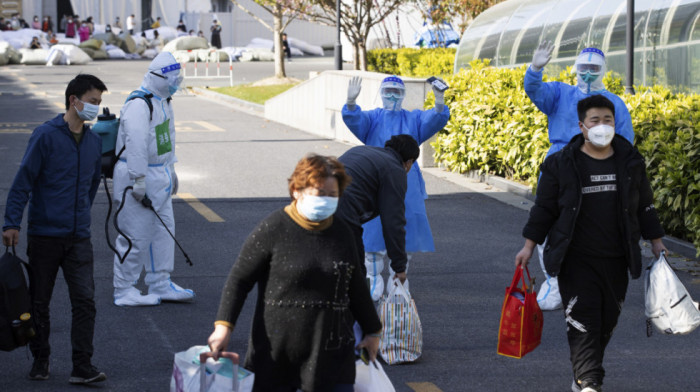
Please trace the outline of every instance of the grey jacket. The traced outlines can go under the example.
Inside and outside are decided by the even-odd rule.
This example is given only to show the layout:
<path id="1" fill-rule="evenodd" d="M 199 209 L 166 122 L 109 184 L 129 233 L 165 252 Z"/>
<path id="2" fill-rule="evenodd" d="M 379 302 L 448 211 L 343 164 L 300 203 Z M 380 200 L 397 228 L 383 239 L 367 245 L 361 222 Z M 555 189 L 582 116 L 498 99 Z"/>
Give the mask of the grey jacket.
<path id="1" fill-rule="evenodd" d="M 396 273 L 405 272 L 407 260 L 405 249 L 405 228 L 406 222 L 404 201 L 407 188 L 407 176 L 402 164 L 402 160 L 399 154 L 393 149 L 368 146 L 358 146 L 352 148 L 337 159 L 344 164 L 347 173 L 353 179 L 340 198 L 338 209 L 335 215 L 345 220 L 361 232 L 361 225 L 380 215 L 387 253 L 391 261 L 391 267 Z"/>

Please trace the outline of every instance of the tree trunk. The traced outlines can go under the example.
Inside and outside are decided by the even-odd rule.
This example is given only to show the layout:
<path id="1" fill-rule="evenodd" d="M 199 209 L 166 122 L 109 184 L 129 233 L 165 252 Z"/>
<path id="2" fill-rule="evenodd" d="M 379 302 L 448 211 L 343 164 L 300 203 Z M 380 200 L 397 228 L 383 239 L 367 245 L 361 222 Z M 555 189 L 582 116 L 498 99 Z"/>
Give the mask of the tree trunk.
<path id="1" fill-rule="evenodd" d="M 273 14 L 274 20 L 274 32 L 273 32 L 275 71 L 275 78 L 285 78 L 286 76 L 284 61 L 284 53 L 281 34 L 282 34 L 282 7 L 278 2 L 275 6 L 275 14 Z"/>
<path id="2" fill-rule="evenodd" d="M 359 54 L 359 59 L 360 65 L 359 69 L 363 71 L 367 71 L 367 50 L 365 42 L 361 42 L 358 44 Z"/>
<path id="3" fill-rule="evenodd" d="M 359 45 L 357 42 L 353 42 L 353 62 L 354 70 L 360 70 L 360 58 L 359 60 L 360 52 Z"/>

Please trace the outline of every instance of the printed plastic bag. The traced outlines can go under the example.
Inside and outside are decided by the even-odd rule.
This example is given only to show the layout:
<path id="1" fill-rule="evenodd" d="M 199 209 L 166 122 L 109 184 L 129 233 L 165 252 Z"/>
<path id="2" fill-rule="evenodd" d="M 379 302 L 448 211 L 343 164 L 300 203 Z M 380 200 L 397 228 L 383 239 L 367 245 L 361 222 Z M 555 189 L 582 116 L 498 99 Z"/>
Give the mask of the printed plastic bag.
<path id="1" fill-rule="evenodd" d="M 651 335 L 651 323 L 660 331 L 665 334 L 688 334 L 700 325 L 700 312 L 697 303 L 693 302 L 688 292 L 671 268 L 666 259 L 663 252 L 658 260 L 652 261 L 645 271 L 645 314 L 647 318 L 647 336 Z"/>
<path id="2" fill-rule="evenodd" d="M 506 288 L 506 293 L 502 308 L 499 332 L 497 354 L 517 358 L 521 358 L 540 344 L 543 326 L 543 316 L 536 299 L 537 295 L 534 291 L 534 287 L 527 267 L 525 267 L 530 285 L 526 283 L 523 274 L 523 268 L 517 266 L 511 285 Z M 522 280 L 522 288 L 517 287 Z"/>
<path id="3" fill-rule="evenodd" d="M 377 361 L 366 364 L 361 360 L 356 360 L 356 377 L 354 387 L 354 392 L 395 392 L 395 389 L 379 362 Z"/>
<path id="4" fill-rule="evenodd" d="M 380 319 L 383 325 L 382 335 L 380 341 L 379 353 L 388 365 L 406 362 L 412 362 L 418 359 L 422 353 L 422 328 L 415 303 L 410 294 L 399 279 L 394 279 L 387 295 L 380 304 Z"/>
<path id="5" fill-rule="evenodd" d="M 252 391 L 254 380 L 254 374 L 238 366 L 239 360 L 237 353 L 221 352 L 221 358 L 215 362 L 207 346 L 194 346 L 189 349 L 175 354 L 173 371 L 170 386 L 170 392 L 248 392 Z M 232 376 L 236 374 L 236 379 Z"/>

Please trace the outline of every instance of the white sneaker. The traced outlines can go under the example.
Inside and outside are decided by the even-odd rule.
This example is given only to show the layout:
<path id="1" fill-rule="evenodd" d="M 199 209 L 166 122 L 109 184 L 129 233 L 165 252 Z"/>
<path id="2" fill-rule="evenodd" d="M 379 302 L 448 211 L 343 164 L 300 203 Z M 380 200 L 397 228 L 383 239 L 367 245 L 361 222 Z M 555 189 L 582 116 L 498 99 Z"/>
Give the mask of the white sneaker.
<path id="1" fill-rule="evenodd" d="M 149 295 L 157 295 L 162 301 L 181 302 L 190 302 L 194 300 L 195 294 L 192 290 L 183 288 L 168 279 L 151 285 L 149 287 Z"/>
<path id="2" fill-rule="evenodd" d="M 114 304 L 118 306 L 148 306 L 159 305 L 161 301 L 160 297 L 156 295 L 142 295 L 140 291 L 134 287 L 130 287 L 125 289 L 115 289 L 114 294 Z"/>

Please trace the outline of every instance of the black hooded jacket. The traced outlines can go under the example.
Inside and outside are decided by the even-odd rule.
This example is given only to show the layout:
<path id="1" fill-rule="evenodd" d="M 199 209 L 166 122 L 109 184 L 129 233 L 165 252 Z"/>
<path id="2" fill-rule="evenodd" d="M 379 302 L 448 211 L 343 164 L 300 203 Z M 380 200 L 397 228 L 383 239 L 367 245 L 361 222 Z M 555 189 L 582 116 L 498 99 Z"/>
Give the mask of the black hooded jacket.
<path id="1" fill-rule="evenodd" d="M 572 238 L 582 199 L 582 187 L 574 153 L 584 142 L 583 134 L 578 134 L 562 150 L 548 157 L 541 166 L 541 176 L 538 186 L 535 204 L 531 210 L 529 219 L 523 230 L 523 236 L 540 244 L 548 237 L 544 252 L 544 261 L 547 272 L 554 277 L 558 275 Z M 640 236 L 647 240 L 661 238 L 664 234 L 653 204 L 653 193 L 647 177 L 644 159 L 635 147 L 619 135 L 615 135 L 612 142 L 617 170 L 619 201 L 618 212 L 624 243 L 625 256 L 631 276 L 635 279 L 641 275 L 641 253 L 639 245 Z"/>

